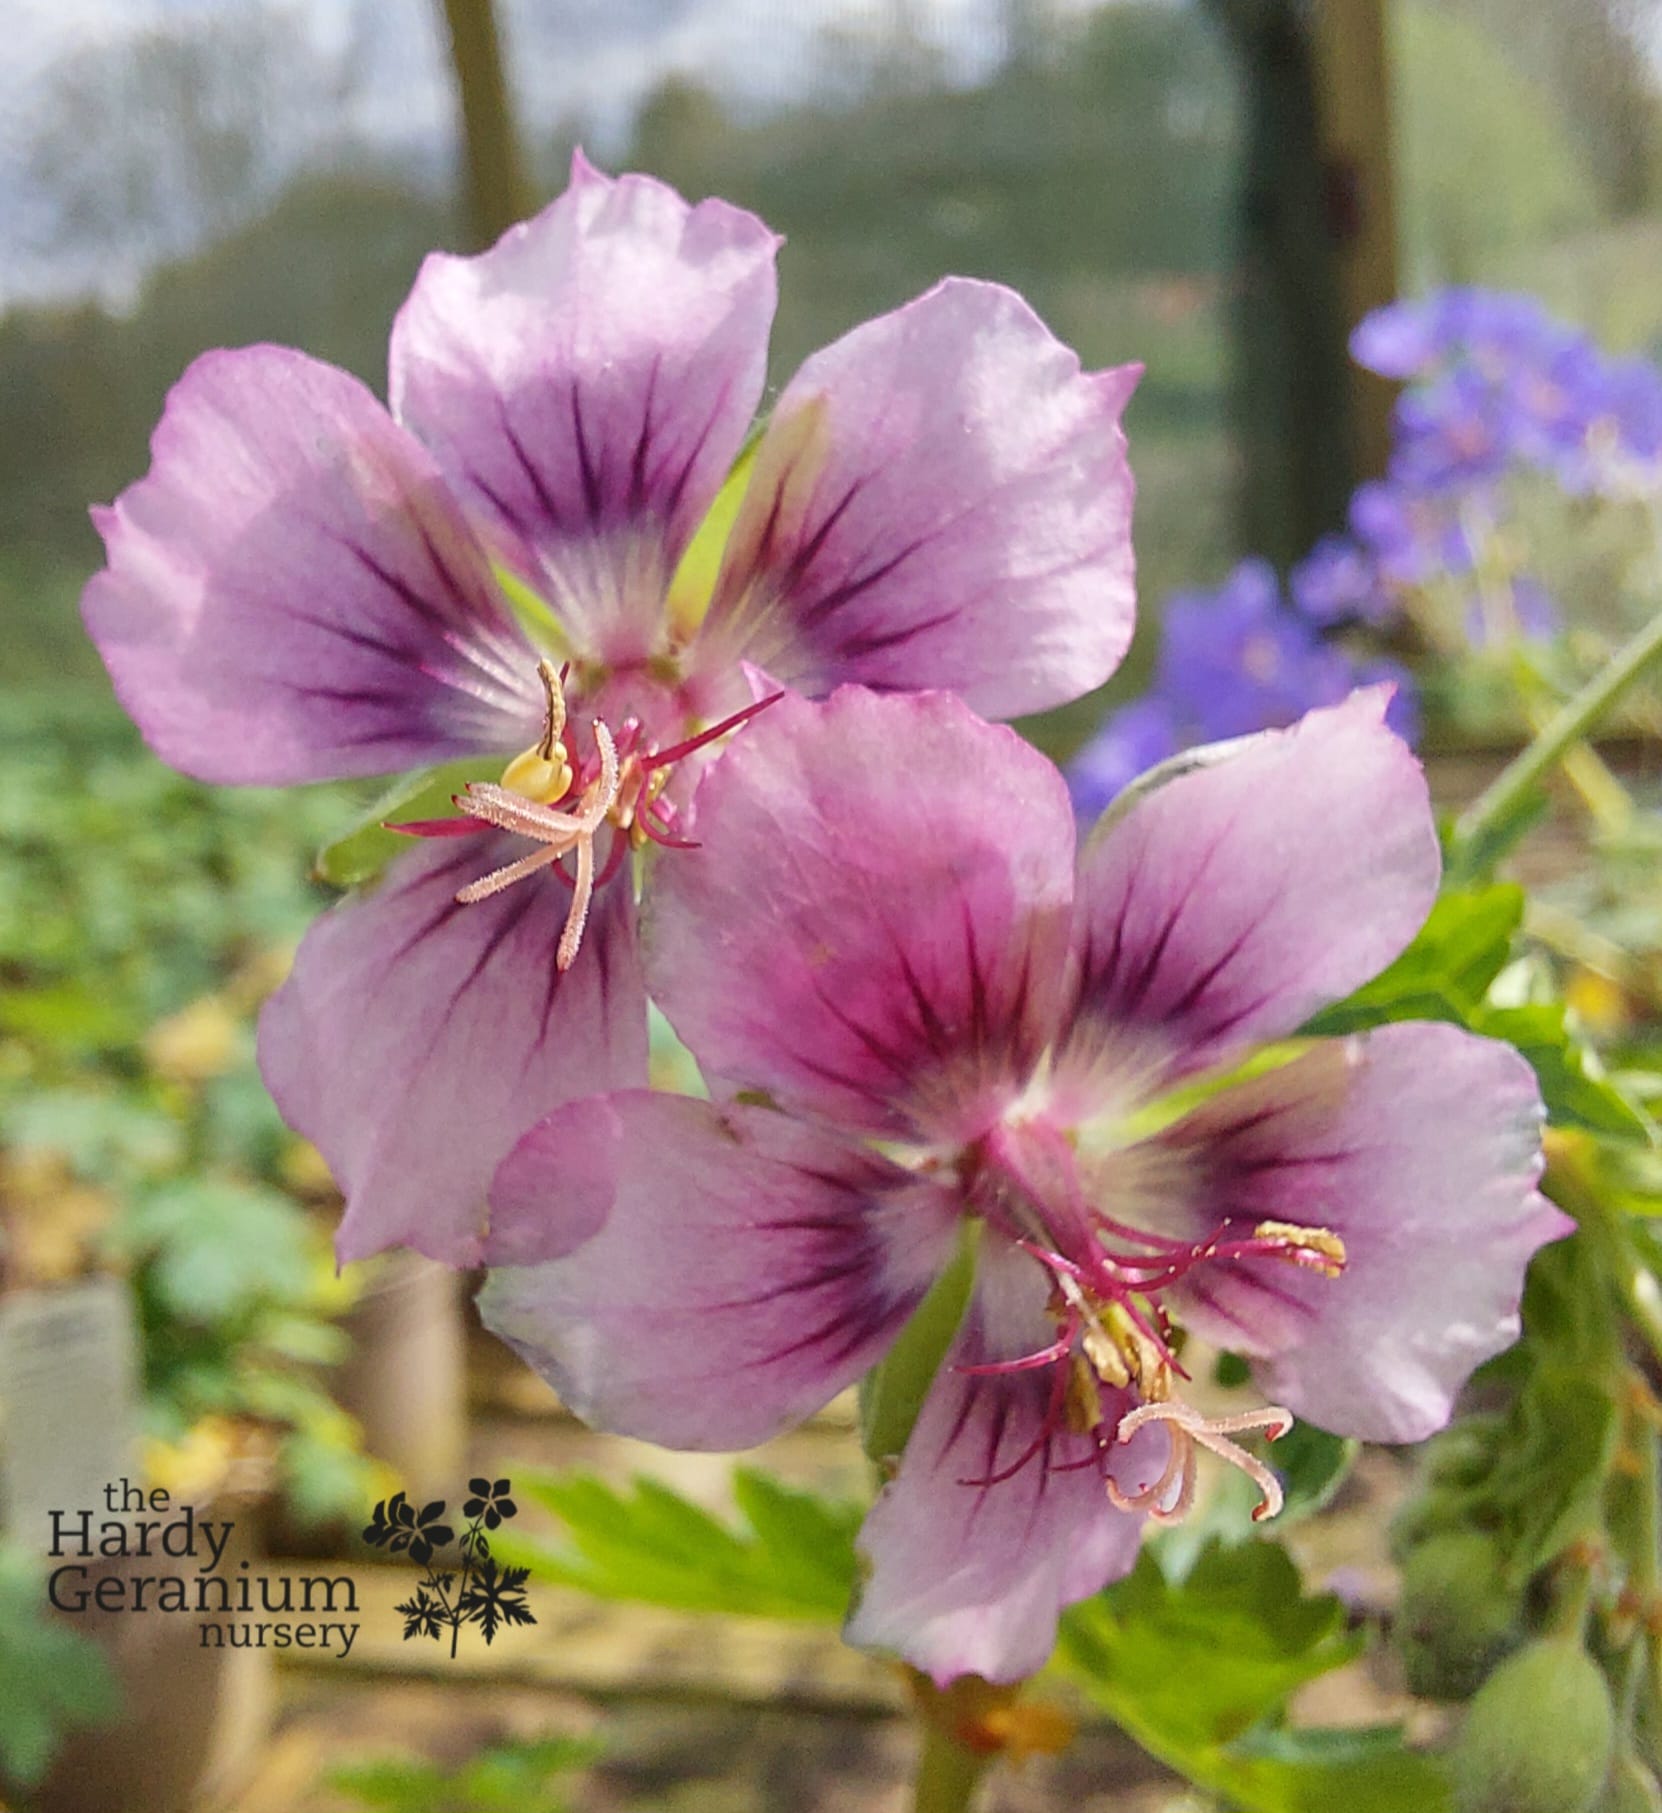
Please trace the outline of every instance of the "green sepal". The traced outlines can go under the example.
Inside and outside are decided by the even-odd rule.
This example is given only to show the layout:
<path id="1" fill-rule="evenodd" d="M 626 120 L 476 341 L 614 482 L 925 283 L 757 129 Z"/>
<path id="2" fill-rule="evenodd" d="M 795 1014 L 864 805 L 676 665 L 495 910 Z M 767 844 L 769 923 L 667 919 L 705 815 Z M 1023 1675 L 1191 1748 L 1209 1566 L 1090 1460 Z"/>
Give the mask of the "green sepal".
<path id="1" fill-rule="evenodd" d="M 395 856 L 416 846 L 414 840 L 385 828 L 389 819 L 414 820 L 454 816 L 453 798 L 469 781 L 488 777 L 489 760 L 476 757 L 413 772 L 395 779 L 337 835 L 319 849 L 312 865 L 315 878 L 341 889 L 363 886 L 376 879 Z"/>
<path id="2" fill-rule="evenodd" d="M 880 1466 L 897 1458 L 903 1450 L 927 1395 L 961 1323 L 973 1283 L 979 1223 L 965 1221 L 957 1250 L 884 1358 L 862 1382 L 859 1393 L 861 1442 L 869 1459 Z"/>

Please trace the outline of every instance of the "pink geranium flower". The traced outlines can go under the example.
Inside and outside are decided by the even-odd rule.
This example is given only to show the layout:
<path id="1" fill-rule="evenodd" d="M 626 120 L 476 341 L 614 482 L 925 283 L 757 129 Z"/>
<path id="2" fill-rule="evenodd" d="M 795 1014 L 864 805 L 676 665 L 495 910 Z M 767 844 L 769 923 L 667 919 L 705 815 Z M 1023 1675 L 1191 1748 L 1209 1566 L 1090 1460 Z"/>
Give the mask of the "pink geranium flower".
<path id="1" fill-rule="evenodd" d="M 394 865 L 376 889 L 321 918 L 261 1023 L 262 1068 L 284 1115 L 323 1150 L 348 1196 L 342 1259 L 400 1242 L 460 1265 L 489 1253 L 482 1201 L 493 1168 L 523 1130 L 571 1095 L 645 1080 L 646 1014 L 625 845 L 679 842 L 672 756 L 752 703 L 744 666 L 810 695 L 852 679 L 880 688 L 951 687 L 990 716 L 1032 711 L 1083 694 L 1117 665 L 1132 628 L 1131 483 L 1118 422 L 1135 370 L 1086 375 L 1018 297 L 997 285 L 951 280 L 813 356 L 780 395 L 754 453 L 736 520 L 710 525 L 711 579 L 682 565 L 743 448 L 762 395 L 777 240 L 757 218 L 716 200 L 693 207 L 649 178 L 604 179 L 578 157 L 567 192 L 481 257 L 429 257 L 392 330 L 389 410 L 347 373 L 277 346 L 208 353 L 171 394 L 147 475 L 97 517 L 109 563 L 87 588 L 83 611 L 122 701 L 162 759 L 205 781 L 277 785 L 477 760 L 462 819 Z"/>
<path id="2" fill-rule="evenodd" d="M 1066 786 L 1045 758 L 945 695 L 886 698 L 848 687 L 821 705 L 786 699 L 752 726 L 700 787 L 697 849 L 665 871 L 647 909 L 648 972 L 656 997 L 710 1079 L 713 1101 L 628 1091 L 566 1105 L 526 1136 L 498 1173 L 493 1194 L 501 1255 L 481 1299 L 486 1318 L 594 1424 L 677 1447 L 746 1447 L 812 1411 L 875 1364 L 971 1229 L 977 1241 L 974 1286 L 953 1346 L 861 1539 L 871 1568 L 848 1632 L 946 1680 L 966 1671 L 1015 1680 L 1047 1659 L 1060 1609 L 1131 1566 L 1143 1520 L 1181 1515 L 1201 1445 L 1247 1468 L 1273 1510 L 1280 1487 L 1236 1435 L 1279 1432 L 1295 1413 L 1338 1433 L 1404 1443 L 1436 1430 L 1473 1367 L 1512 1341 L 1527 1260 L 1568 1225 L 1537 1192 L 1542 1108 L 1532 1070 L 1514 1050 L 1446 1025 L 1394 1024 L 1363 1036 L 1280 1048 L 1242 1076 L 1243 1059 L 1370 978 L 1408 943 L 1436 897 L 1440 858 L 1421 769 L 1383 722 L 1385 688 L 1308 716 L 1292 729 L 1192 756 L 1184 772 L 1127 796 L 1078 852 Z M 1217 1422 L 1189 1403 L 1181 1328 L 1248 1356 L 1272 1404 Z"/>

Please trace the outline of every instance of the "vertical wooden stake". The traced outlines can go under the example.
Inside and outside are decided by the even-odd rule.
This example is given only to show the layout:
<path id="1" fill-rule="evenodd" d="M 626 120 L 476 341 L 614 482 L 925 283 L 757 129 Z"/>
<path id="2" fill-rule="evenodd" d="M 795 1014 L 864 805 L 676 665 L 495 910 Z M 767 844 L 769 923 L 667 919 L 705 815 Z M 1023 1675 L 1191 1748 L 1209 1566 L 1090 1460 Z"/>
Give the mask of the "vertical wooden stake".
<path id="1" fill-rule="evenodd" d="M 1391 79 L 1386 0 L 1315 0 L 1312 17 L 1312 47 L 1318 96 L 1318 115 L 1330 225 L 1334 240 L 1346 337 L 1368 312 L 1396 298 L 1398 277 L 1398 250 L 1390 95 Z M 1357 477 L 1379 477 L 1388 461 L 1393 385 L 1351 364 L 1351 429 Z"/>
<path id="2" fill-rule="evenodd" d="M 492 0 L 443 0 L 461 128 L 465 183 L 465 225 L 473 249 L 486 248 L 528 211 L 529 198 Z"/>

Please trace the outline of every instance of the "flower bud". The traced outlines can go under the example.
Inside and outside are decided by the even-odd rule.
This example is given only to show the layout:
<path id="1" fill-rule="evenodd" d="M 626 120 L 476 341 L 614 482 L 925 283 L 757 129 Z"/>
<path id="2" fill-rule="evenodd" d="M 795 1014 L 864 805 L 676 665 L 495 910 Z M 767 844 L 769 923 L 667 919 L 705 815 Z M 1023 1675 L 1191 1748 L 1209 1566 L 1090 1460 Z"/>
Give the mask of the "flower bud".
<path id="1" fill-rule="evenodd" d="M 1398 1619 L 1399 1642 L 1409 1687 L 1415 1693 L 1432 1699 L 1463 1700 L 1473 1695 L 1498 1660 L 1519 1638 L 1520 1601 L 1503 1581 L 1499 1555 L 1492 1541 L 1473 1529 L 1433 1534 L 1410 1552 L 1404 1565 Z"/>
<path id="2" fill-rule="evenodd" d="M 1609 1767 L 1615 1716 L 1604 1674 L 1576 1641 L 1549 1637 L 1532 1643 L 1498 1666 L 1474 1698 L 1452 1752 L 1456 1813 L 1591 1813 Z"/>

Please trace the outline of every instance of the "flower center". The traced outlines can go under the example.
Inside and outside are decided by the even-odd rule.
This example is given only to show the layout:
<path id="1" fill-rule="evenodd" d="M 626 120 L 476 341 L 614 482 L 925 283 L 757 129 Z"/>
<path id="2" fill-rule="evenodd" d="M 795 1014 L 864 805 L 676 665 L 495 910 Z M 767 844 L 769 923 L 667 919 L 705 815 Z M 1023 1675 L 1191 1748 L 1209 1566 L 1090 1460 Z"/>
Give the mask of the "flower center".
<path id="1" fill-rule="evenodd" d="M 531 839 L 537 847 L 458 890 L 457 901 L 473 905 L 546 868 L 572 887 L 572 899 L 556 950 L 556 968 L 567 971 L 577 959 L 594 891 L 611 879 L 629 852 L 651 841 L 670 848 L 696 847 L 676 834 L 677 807 L 664 793 L 675 764 L 739 727 L 782 695 L 772 694 L 669 749 L 649 745 L 639 719 L 626 717 L 616 737 L 598 717 L 591 722 L 592 751 L 584 758 L 573 753 L 564 687 L 568 671 L 543 658 L 536 669 L 546 694 L 544 728 L 537 742 L 508 761 L 498 783 L 470 782 L 452 803 L 479 828 L 494 828 Z M 450 820 L 390 827 L 420 836 L 451 835 L 474 827 Z M 596 838 L 609 825 L 614 834 L 604 865 L 597 867 Z M 575 874 L 567 875 L 561 864 L 566 855 L 575 855 Z"/>
<path id="2" fill-rule="evenodd" d="M 1128 1495 L 1104 1472 L 1108 1495 L 1118 1508 L 1147 1512 L 1155 1522 L 1179 1521 L 1193 1504 L 1197 1450 L 1204 1447 L 1245 1472 L 1261 1490 L 1254 1520 L 1273 1516 L 1283 1504 L 1280 1483 L 1264 1464 L 1229 1438 L 1253 1430 L 1275 1441 L 1293 1426 L 1290 1412 L 1276 1405 L 1212 1420 L 1179 1398 L 1175 1381 L 1189 1377 L 1180 1362 L 1181 1331 L 1163 1299 L 1195 1269 L 1219 1261 L 1272 1258 L 1333 1279 L 1347 1263 L 1343 1240 L 1329 1228 L 1265 1219 L 1248 1225 L 1228 1216 L 1201 1240 L 1181 1240 L 1121 1222 L 1087 1199 L 1067 1137 L 1042 1123 L 996 1129 L 984 1142 L 976 1195 L 988 1219 L 1045 1268 L 1051 1279 L 1049 1312 L 1056 1327 L 1056 1341 L 1034 1354 L 964 1369 L 981 1375 L 1056 1368 L 1048 1417 L 1039 1441 L 1016 1465 L 1024 1464 L 1058 1428 L 1094 1440 L 1100 1458 L 1153 1421 L 1165 1424 L 1171 1441 L 1165 1469 L 1149 1487 Z M 1133 1391 L 1141 1402 L 1108 1425 L 1103 1411 L 1104 1390 Z"/>

